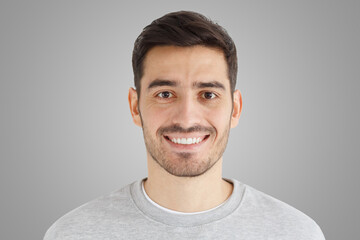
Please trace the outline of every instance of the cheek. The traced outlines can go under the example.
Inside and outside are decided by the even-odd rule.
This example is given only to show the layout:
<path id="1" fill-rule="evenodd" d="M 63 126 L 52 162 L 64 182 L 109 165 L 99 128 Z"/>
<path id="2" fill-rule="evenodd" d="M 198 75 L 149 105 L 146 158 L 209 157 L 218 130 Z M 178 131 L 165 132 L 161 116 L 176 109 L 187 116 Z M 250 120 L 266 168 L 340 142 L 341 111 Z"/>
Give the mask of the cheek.
<path id="1" fill-rule="evenodd" d="M 147 106 L 142 109 L 141 108 L 141 112 L 143 123 L 144 124 L 150 128 L 149 130 L 151 131 L 155 131 L 161 126 L 163 126 L 166 122 L 169 115 L 169 113 L 167 110 L 150 106 Z"/>
<path id="2" fill-rule="evenodd" d="M 230 123 L 232 107 L 222 105 L 218 107 L 210 109 L 207 109 L 204 114 L 205 117 L 211 124 L 212 125 L 217 128 L 227 128 Z"/>

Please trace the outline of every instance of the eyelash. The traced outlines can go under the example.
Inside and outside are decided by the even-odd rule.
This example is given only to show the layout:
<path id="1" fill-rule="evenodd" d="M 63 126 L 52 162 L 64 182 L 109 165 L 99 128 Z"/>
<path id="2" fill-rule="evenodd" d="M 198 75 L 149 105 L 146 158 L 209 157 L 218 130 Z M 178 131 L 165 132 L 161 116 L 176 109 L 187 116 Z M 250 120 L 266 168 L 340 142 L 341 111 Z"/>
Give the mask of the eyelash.
<path id="1" fill-rule="evenodd" d="M 171 98 L 174 94 L 169 91 L 163 91 L 161 92 L 156 94 L 156 97 L 158 97 L 162 99 L 167 99 Z M 168 94 L 172 96 L 166 97 L 168 98 L 160 97 L 161 93 L 162 95 L 164 93 L 170 93 Z"/>
<path id="2" fill-rule="evenodd" d="M 219 97 L 218 96 L 216 93 L 208 91 L 204 92 L 200 95 L 203 96 L 204 99 L 209 100 Z M 205 94 L 208 94 L 206 93 L 210 93 L 214 96 L 208 99 L 209 98 L 205 98 Z"/>
<path id="3" fill-rule="evenodd" d="M 210 100 L 214 99 L 218 97 L 218 94 L 215 93 L 210 91 L 203 91 L 205 92 L 201 92 L 200 96 L 205 100 Z M 157 97 L 161 99 L 169 99 L 173 97 L 175 95 L 172 92 L 168 91 L 164 91 L 157 93 L 156 96 Z M 208 93 L 212 94 L 213 97 L 209 98 L 205 98 L 205 94 L 206 94 Z M 165 94 L 163 93 L 167 93 L 170 95 L 167 97 L 161 97 L 161 94 Z"/>

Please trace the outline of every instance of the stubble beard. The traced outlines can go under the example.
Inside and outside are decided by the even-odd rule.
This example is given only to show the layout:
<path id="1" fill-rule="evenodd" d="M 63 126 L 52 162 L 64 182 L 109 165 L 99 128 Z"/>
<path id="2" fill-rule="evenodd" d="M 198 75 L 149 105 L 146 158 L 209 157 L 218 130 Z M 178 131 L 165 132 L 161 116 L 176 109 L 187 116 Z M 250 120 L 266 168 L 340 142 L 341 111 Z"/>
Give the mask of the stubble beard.
<path id="1" fill-rule="evenodd" d="M 148 152 L 154 161 L 161 167 L 170 174 L 179 177 L 194 177 L 201 176 L 213 167 L 219 160 L 222 156 L 226 148 L 228 140 L 230 128 L 230 123 L 221 136 L 216 135 L 218 138 L 216 145 L 212 146 L 210 151 L 207 154 L 207 156 L 194 156 L 197 154 L 186 152 L 179 152 L 175 153 L 166 151 L 165 149 L 161 147 L 165 140 L 162 135 L 155 137 L 159 139 L 153 139 L 150 132 L 148 127 L 144 124 L 142 126 L 145 144 Z M 206 140 L 208 141 L 211 140 L 213 141 L 213 137 Z"/>

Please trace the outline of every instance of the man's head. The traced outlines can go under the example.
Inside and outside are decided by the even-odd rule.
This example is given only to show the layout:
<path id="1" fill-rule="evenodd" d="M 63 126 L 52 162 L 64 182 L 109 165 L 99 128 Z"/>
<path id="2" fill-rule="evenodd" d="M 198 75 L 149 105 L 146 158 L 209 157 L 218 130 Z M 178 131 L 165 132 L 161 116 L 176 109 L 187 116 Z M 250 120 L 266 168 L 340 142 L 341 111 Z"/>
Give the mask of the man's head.
<path id="1" fill-rule="evenodd" d="M 130 108 L 135 124 L 142 127 L 149 160 L 152 159 L 170 174 L 180 177 L 193 177 L 201 175 L 206 172 L 221 158 L 226 146 L 230 128 L 236 126 L 240 115 L 242 105 L 240 91 L 234 91 L 236 75 L 236 71 L 229 74 L 229 61 L 232 71 L 236 70 L 236 54 L 234 45 L 228 36 L 220 40 L 214 37 L 224 36 L 225 32 L 220 26 L 211 23 L 199 14 L 183 12 L 169 14 L 153 22 L 157 27 L 152 28 L 148 26 L 140 36 L 135 44 L 134 55 L 141 51 L 140 56 L 135 56 L 133 60 L 136 86 L 136 91 L 131 88 L 129 92 L 129 98 Z M 219 48 L 217 42 L 232 43 Z M 231 54 L 225 52 L 224 48 L 231 49 Z M 199 44 L 189 44 L 195 40 L 199 40 Z M 144 42 L 147 47 L 141 47 L 140 42 Z M 175 44 L 164 44 L 170 40 Z M 196 37 L 199 31 L 203 37 Z M 229 81 L 230 75 L 234 77 L 233 81 Z M 186 35 L 185 39 L 181 40 L 182 34 Z"/>
<path id="2" fill-rule="evenodd" d="M 227 66 L 228 76 L 232 93 L 235 89 L 237 74 L 237 57 L 235 44 L 224 28 L 202 15 L 196 12 L 184 11 L 180 11 L 167 14 L 160 18 L 153 21 L 150 25 L 146 26 L 136 40 L 134 46 L 132 59 L 132 63 L 134 74 L 134 82 L 138 94 L 140 97 L 141 85 L 141 81 L 144 71 L 144 61 L 149 50 L 156 46 L 172 46 L 187 47 L 199 45 L 217 48 L 223 51 Z"/>

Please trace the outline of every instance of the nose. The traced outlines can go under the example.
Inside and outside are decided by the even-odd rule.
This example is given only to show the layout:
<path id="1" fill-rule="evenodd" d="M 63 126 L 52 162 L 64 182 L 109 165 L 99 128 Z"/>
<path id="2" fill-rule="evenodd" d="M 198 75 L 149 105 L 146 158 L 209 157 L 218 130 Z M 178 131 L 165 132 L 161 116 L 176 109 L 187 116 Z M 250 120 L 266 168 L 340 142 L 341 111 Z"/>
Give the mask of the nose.
<path id="1" fill-rule="evenodd" d="M 188 95 L 183 97 L 178 100 L 175 108 L 174 109 L 172 120 L 173 124 L 177 124 L 186 129 L 200 124 L 202 119 L 201 118 L 201 107 L 197 101 L 192 96 Z"/>

